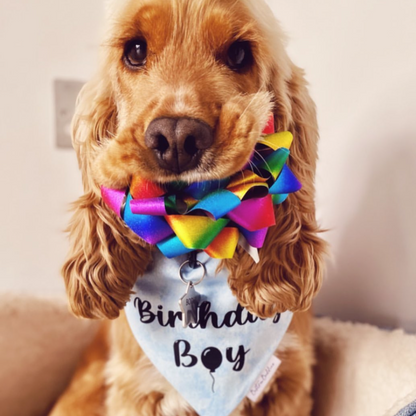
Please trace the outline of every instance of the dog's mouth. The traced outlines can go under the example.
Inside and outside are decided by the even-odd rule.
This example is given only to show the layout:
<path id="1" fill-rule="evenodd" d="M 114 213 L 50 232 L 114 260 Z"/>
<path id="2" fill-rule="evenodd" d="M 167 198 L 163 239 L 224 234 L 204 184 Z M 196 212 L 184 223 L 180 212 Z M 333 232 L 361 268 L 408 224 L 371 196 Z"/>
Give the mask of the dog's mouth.
<path id="1" fill-rule="evenodd" d="M 221 148 L 215 145 L 215 131 L 207 124 L 198 120 L 166 118 L 156 120 L 151 123 L 146 133 L 145 142 L 152 153 L 151 158 L 159 171 L 156 182 L 167 185 L 180 182 L 190 184 L 210 181 L 219 182 L 250 169 L 260 162 L 255 158 L 261 156 L 261 151 L 265 146 L 258 144 L 263 136 L 274 133 L 274 119 L 271 113 L 268 123 L 252 148 L 248 145 L 239 150 L 238 158 L 234 155 L 238 153 L 235 149 L 227 150 L 231 154 L 229 158 L 234 158 L 237 162 L 227 169 L 220 166 L 221 158 L 227 151 Z"/>
<path id="2" fill-rule="evenodd" d="M 158 173 L 155 175 L 152 169 L 148 169 L 152 174 L 145 177 L 154 182 L 168 186 L 173 183 L 185 183 L 189 185 L 196 183 L 209 182 L 220 182 L 236 175 L 250 168 L 255 159 L 257 144 L 253 149 L 248 148 L 244 149 L 244 153 L 239 155 L 238 159 L 238 163 L 230 167 L 221 166 L 221 159 L 218 153 L 225 155 L 220 150 L 211 148 L 205 149 L 191 150 L 191 154 L 183 154 L 175 149 L 170 151 L 174 156 L 167 155 L 173 158 L 166 160 L 166 156 L 162 153 L 158 153 L 153 159 L 156 159 Z M 186 153 L 186 150 L 181 151 Z M 138 176 L 144 176 L 139 174 Z"/>

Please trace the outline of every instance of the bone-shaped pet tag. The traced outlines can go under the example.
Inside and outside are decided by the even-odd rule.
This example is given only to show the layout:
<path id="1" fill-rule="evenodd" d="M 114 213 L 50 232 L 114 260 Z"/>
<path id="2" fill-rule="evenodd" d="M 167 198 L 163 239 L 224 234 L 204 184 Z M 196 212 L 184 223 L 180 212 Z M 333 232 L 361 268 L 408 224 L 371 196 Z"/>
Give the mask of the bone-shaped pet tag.
<path id="1" fill-rule="evenodd" d="M 201 295 L 196 291 L 194 286 L 192 282 L 188 282 L 187 288 L 185 294 L 180 298 L 179 303 L 180 308 L 182 313 L 182 324 L 184 328 L 188 327 L 191 323 L 197 323 L 197 309 L 201 299 Z"/>

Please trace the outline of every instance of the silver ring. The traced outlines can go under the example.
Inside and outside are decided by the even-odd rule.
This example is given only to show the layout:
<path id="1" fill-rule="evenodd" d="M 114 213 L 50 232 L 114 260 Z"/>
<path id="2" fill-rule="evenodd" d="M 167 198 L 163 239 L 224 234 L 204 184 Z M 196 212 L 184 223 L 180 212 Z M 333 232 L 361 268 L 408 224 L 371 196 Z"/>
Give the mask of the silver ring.
<path id="1" fill-rule="evenodd" d="M 192 281 L 188 281 L 183 277 L 182 273 L 182 269 L 187 265 L 191 263 L 189 262 L 191 261 L 187 260 L 180 266 L 179 270 L 178 275 L 179 273 L 179 277 L 183 283 L 187 285 L 190 283 L 194 286 L 195 286 L 201 283 L 204 279 L 206 275 L 206 270 L 205 266 L 201 262 L 197 261 L 196 262 L 197 265 L 201 267 L 203 271 L 203 274 L 199 281 L 194 282 Z"/>

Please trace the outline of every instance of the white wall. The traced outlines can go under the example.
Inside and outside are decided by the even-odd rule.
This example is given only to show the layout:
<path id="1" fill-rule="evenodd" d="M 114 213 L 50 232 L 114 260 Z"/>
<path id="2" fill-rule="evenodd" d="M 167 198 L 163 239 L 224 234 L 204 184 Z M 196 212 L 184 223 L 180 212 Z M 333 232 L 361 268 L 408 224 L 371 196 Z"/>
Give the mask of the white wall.
<path id="1" fill-rule="evenodd" d="M 81 184 L 74 152 L 70 150 L 58 150 L 54 145 L 53 79 L 58 78 L 87 79 L 93 71 L 99 38 L 98 28 L 102 19 L 102 0 L 23 0 L 0 0 L 0 49 L 1 53 L 0 78 L 0 188 L 2 193 L 0 208 L 0 237 L 1 290 L 27 291 L 42 294 L 63 293 L 63 284 L 59 271 L 65 255 L 67 244 L 63 231 L 68 221 L 68 203 L 81 193 Z"/>
<path id="2" fill-rule="evenodd" d="M 416 56 L 414 43 L 416 38 L 416 3 L 412 0 L 349 0 L 316 0 L 309 2 L 302 0 L 268 0 L 291 39 L 289 50 L 295 62 L 306 69 L 313 96 L 318 106 L 321 133 L 320 160 L 317 181 L 318 216 L 323 227 L 332 230 L 325 235 L 332 245 L 335 260 L 329 269 L 327 280 L 316 305 L 317 312 L 342 318 L 369 322 L 384 326 L 403 326 L 410 330 L 416 330 L 416 143 Z M 22 1 L 0 0 L 1 93 L 0 98 L 0 177 L 2 194 L 0 208 L 0 262 L 2 266 L 0 290 L 26 291 L 42 294 L 62 293 L 64 288 L 58 273 L 68 246 L 62 231 L 68 221 L 67 204 L 82 192 L 74 152 L 54 148 L 54 124 L 52 82 L 54 78 L 88 79 L 95 66 L 102 12 L 102 0 L 28 0 Z"/>
<path id="3" fill-rule="evenodd" d="M 268 0 L 291 39 L 289 50 L 296 63 L 306 69 L 313 96 L 318 106 L 321 137 L 317 185 L 318 216 L 323 227 L 332 230 L 325 236 L 332 246 L 334 260 L 328 271 L 328 278 L 316 303 L 316 312 L 342 318 L 369 322 L 388 327 L 401 326 L 416 332 L 416 85 L 416 3 L 412 0 L 348 0 L 316 0 L 309 2 L 302 0 Z"/>

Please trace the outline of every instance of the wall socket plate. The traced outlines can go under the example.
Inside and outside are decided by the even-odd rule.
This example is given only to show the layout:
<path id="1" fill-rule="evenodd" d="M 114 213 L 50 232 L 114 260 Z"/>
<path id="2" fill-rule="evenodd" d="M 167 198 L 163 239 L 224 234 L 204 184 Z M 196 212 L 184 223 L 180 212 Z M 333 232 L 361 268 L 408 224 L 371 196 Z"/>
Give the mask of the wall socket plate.
<path id="1" fill-rule="evenodd" d="M 73 116 L 75 112 L 75 106 L 78 95 L 85 82 L 70 80 L 55 79 L 54 82 L 55 115 L 55 122 L 56 146 L 59 148 L 72 148 L 71 129 L 71 124 Z"/>

